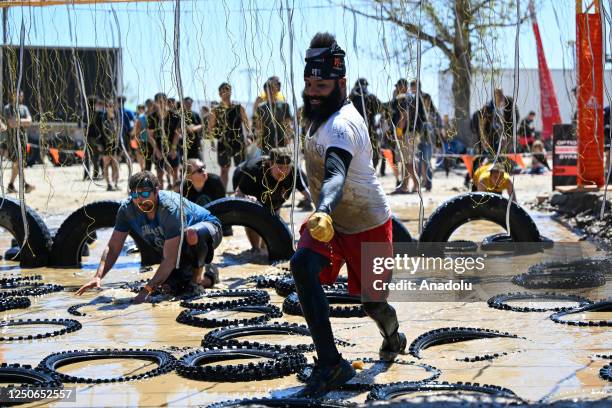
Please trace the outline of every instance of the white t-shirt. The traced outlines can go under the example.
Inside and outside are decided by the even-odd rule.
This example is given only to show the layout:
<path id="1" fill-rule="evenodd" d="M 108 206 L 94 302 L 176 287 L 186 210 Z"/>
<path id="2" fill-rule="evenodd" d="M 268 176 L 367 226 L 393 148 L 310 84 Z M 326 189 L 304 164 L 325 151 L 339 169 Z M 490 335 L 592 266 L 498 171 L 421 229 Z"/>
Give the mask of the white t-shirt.
<path id="1" fill-rule="evenodd" d="M 311 135 L 309 130 L 306 136 L 304 150 L 309 187 L 314 203 L 318 204 L 322 184 L 324 177 L 324 161 L 327 148 L 332 147 L 337 147 L 348 151 L 352 156 L 345 183 L 341 200 L 331 215 L 335 229 L 342 233 L 353 234 L 365 231 L 379 226 L 385 223 L 391 216 L 390 208 L 381 185 L 376 176 L 372 161 L 372 148 L 365 121 L 353 105 L 349 103 L 336 112 Z"/>

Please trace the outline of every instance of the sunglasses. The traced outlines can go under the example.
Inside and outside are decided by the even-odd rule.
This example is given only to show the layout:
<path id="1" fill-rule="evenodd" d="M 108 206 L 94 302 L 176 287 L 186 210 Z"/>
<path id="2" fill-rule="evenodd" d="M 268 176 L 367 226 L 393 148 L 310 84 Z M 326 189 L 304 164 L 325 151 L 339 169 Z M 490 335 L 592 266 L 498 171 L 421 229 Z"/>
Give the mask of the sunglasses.
<path id="1" fill-rule="evenodd" d="M 146 190 L 141 192 L 131 191 L 130 193 L 130 197 L 133 199 L 137 199 L 139 196 L 146 199 L 150 197 L 153 191 L 151 190 Z"/>
<path id="2" fill-rule="evenodd" d="M 200 173 L 202 174 L 206 172 L 206 169 L 204 167 L 200 167 L 198 168 L 193 170 L 193 173 Z"/>

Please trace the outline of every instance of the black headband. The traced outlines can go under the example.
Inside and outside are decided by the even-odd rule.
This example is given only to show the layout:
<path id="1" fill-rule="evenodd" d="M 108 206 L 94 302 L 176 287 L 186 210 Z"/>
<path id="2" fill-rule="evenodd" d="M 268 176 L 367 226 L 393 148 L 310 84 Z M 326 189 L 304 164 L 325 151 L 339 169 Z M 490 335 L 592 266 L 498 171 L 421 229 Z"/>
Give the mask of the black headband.
<path id="1" fill-rule="evenodd" d="M 346 67 L 344 62 L 345 52 L 334 42 L 330 47 L 324 48 L 310 48 L 306 51 L 304 77 L 311 77 L 315 79 L 336 79 L 345 77 L 346 73 Z"/>

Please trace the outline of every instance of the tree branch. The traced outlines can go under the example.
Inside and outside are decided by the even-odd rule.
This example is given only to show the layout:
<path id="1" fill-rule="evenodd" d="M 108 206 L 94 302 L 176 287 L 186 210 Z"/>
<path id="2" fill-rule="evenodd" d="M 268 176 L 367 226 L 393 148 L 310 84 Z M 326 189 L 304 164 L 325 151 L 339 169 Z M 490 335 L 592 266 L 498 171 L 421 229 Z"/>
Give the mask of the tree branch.
<path id="1" fill-rule="evenodd" d="M 452 58 L 453 52 L 445 42 L 443 38 L 423 32 L 417 25 L 405 22 L 400 20 L 386 9 L 387 17 L 369 14 L 348 6 L 342 5 L 343 8 L 351 12 L 361 16 L 379 21 L 387 22 L 391 22 L 399 26 L 410 35 L 415 38 L 427 41 L 434 46 L 439 48 L 448 58 Z"/>

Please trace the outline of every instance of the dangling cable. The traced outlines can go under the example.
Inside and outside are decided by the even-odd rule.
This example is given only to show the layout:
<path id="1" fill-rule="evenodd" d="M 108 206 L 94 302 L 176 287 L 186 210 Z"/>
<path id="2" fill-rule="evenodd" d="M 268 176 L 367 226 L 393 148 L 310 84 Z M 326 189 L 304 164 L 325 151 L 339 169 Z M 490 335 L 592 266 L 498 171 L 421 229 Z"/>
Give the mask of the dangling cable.
<path id="1" fill-rule="evenodd" d="M 291 6 L 289 6 L 289 0 L 285 0 L 287 16 L 287 20 L 289 40 L 289 70 L 292 99 L 292 104 L 294 113 L 293 118 L 294 131 L 293 150 L 293 157 L 294 161 L 293 166 L 293 183 L 291 199 L 290 221 L 292 237 L 292 244 L 295 250 L 295 225 L 294 221 L 295 201 L 295 194 L 297 178 L 302 176 L 299 173 L 299 145 L 301 138 L 297 106 L 297 101 L 295 89 L 295 83 L 293 61 L 294 43 L 293 20 L 293 14 L 294 0 L 292 0 Z"/>
<path id="2" fill-rule="evenodd" d="M 121 115 L 120 116 L 118 126 L 118 136 L 121 148 L 126 159 L 128 170 L 128 181 L 132 174 L 132 161 L 129 153 L 125 145 L 124 135 L 125 123 L 124 124 L 125 116 L 125 102 L 122 102 L 123 105 L 120 108 Z M 113 16 L 117 31 L 119 45 L 121 46 L 121 33 L 119 21 L 117 14 L 113 6 L 111 4 L 111 11 Z M 117 67 L 120 64 L 115 64 L 115 88 L 117 85 L 117 80 L 119 76 L 123 77 L 123 72 L 117 72 Z M 123 95 L 123 90 L 116 89 L 115 90 L 115 96 Z M 126 187 L 129 193 L 129 187 L 130 186 Z M 111 160 L 116 160 L 113 156 Z M 123 87 L 123 79 L 121 82 Z M 119 167 L 119 163 L 117 163 L 118 169 Z"/>
<path id="3" fill-rule="evenodd" d="M 20 207 L 24 231 L 24 237 L 19 253 L 27 245 L 29 246 L 28 242 L 29 234 L 29 227 L 26 216 L 25 189 L 25 184 L 23 162 L 23 155 L 21 137 L 21 116 L 19 108 L 19 99 L 21 84 L 23 77 L 23 61 L 25 49 L 25 25 L 22 13 L 20 35 L 19 60 L 18 76 L 15 94 L 15 103 L 14 107 L 17 121 L 17 126 L 15 130 L 17 145 L 18 172 L 19 182 L 19 195 Z"/>
<path id="4" fill-rule="evenodd" d="M 512 126 L 513 148 L 513 154 L 516 154 L 517 131 L 516 102 L 518 97 L 519 79 L 519 64 L 520 60 L 519 53 L 519 40 L 521 20 L 520 7 L 520 0 L 517 0 L 516 4 L 517 18 L 515 41 L 513 88 L 512 115 Z M 506 213 L 506 229 L 508 234 L 511 235 L 510 218 L 510 212 L 513 200 L 513 196 L 515 195 L 515 188 L 514 186 L 515 176 L 513 171 L 512 180 L 513 187 L 511 196 L 509 198 Z M 502 144 L 500 140 L 500 146 Z"/>
<path id="5" fill-rule="evenodd" d="M 181 103 L 180 115 L 181 121 L 181 136 L 183 140 L 183 165 L 180 171 L 180 202 L 179 211 L 181 223 L 180 238 L 176 264 L 176 268 L 179 267 L 184 237 L 185 226 L 184 223 L 185 219 L 184 215 L 183 194 L 183 181 L 185 177 L 185 172 L 187 161 L 186 125 L 184 108 L 183 105 L 183 89 L 180 65 L 180 0 L 176 0 L 174 12 L 174 41 L 173 45 L 174 51 L 174 71 L 177 89 Z"/>

